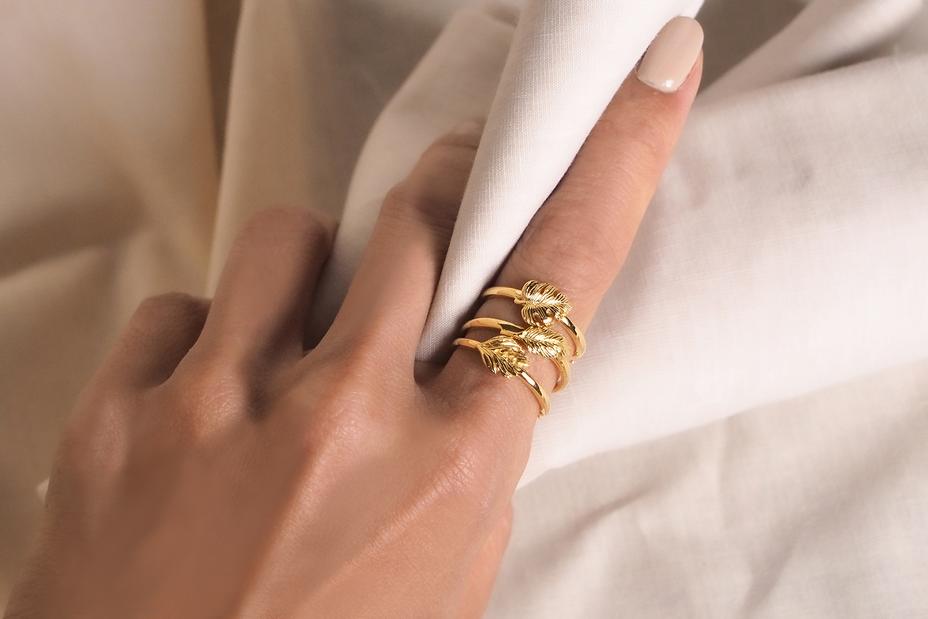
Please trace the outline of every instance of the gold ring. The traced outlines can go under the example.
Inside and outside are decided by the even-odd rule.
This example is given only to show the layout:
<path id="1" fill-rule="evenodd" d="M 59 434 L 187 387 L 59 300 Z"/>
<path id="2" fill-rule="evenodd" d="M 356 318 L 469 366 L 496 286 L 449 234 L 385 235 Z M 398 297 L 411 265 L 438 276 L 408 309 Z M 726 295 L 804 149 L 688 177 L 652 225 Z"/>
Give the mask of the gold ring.
<path id="1" fill-rule="evenodd" d="M 548 326 L 554 321 L 558 321 L 566 327 L 574 345 L 573 359 L 578 359 L 583 355 L 586 349 L 586 342 L 584 334 L 568 316 L 572 307 L 564 294 L 552 284 L 529 279 L 521 289 L 500 286 L 487 288 L 483 293 L 483 297 L 499 296 L 512 299 L 517 304 L 521 306 L 521 314 L 524 321 L 530 325 L 537 326 Z"/>
<path id="2" fill-rule="evenodd" d="M 471 320 L 463 325 L 463 329 L 480 328 L 486 328 L 498 330 L 500 334 L 512 337 L 518 342 L 530 353 L 538 355 L 552 361 L 558 369 L 559 373 L 557 382 L 553 390 L 559 391 L 568 385 L 570 377 L 570 366 L 567 361 L 566 343 L 564 337 L 556 331 L 546 326 L 529 326 L 525 327 L 503 320 L 487 317 L 480 317 Z"/>
<path id="3" fill-rule="evenodd" d="M 539 405 L 539 417 L 546 415 L 550 409 L 550 400 L 546 391 L 526 370 L 528 363 L 527 353 L 521 344 L 512 337 L 507 335 L 497 335 L 483 342 L 466 338 L 458 338 L 454 340 L 453 345 L 474 349 L 478 352 L 484 365 L 495 374 L 500 375 L 506 378 L 519 377 L 529 386 Z"/>

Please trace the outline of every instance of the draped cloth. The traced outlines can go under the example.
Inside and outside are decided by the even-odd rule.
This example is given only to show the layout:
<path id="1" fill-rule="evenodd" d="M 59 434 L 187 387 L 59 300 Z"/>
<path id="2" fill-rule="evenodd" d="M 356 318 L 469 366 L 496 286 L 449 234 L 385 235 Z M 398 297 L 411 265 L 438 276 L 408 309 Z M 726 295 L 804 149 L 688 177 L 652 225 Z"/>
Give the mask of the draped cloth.
<path id="1" fill-rule="evenodd" d="M 535 435 L 532 456 L 515 501 L 516 527 L 488 615 L 503 617 L 923 616 L 928 613 L 928 564 L 919 551 L 928 541 L 928 303 L 928 82 L 928 17 L 920 0 L 707 1 L 700 14 L 707 33 L 706 83 L 628 259 L 589 330 L 590 350 Z M 442 359 L 451 337 L 536 210 L 556 184 L 607 102 L 658 29 L 671 17 L 701 9 L 694 0 L 555 0 L 495 1 L 299 0 L 141 3 L 8 0 L 0 6 L 0 449 L 0 597 L 10 585 L 40 513 L 31 488 L 46 475 L 55 439 L 76 392 L 141 297 L 170 289 L 209 293 L 238 225 L 254 210 L 278 204 L 307 205 L 335 214 L 342 222 L 311 318 L 321 332 L 337 310 L 386 190 L 407 172 L 425 145 L 462 119 L 488 118 L 419 351 L 421 358 Z"/>

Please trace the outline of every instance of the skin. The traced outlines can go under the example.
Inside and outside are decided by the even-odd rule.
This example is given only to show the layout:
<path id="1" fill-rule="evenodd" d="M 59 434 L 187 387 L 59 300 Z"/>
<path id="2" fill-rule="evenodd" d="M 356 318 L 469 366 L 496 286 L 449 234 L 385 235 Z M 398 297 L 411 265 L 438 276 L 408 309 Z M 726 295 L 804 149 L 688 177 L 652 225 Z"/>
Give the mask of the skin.
<path id="1" fill-rule="evenodd" d="M 304 320 L 317 277 L 331 246 L 332 226 L 308 209 L 265 209 L 240 232 L 212 302 L 175 293 L 144 301 L 78 403 L 58 449 L 39 545 L 6 610 L 8 618 L 201 617 L 477 617 L 484 612 L 511 527 L 511 497 L 526 463 L 537 412 L 536 400 L 520 380 L 503 380 L 484 369 L 475 351 L 458 349 L 444 365 L 416 364 L 415 353 L 479 139 L 479 130 L 449 134 L 427 150 L 409 177 L 388 194 L 360 267 L 335 322 L 310 351 Z M 556 191 L 536 215 L 501 270 L 496 284 L 517 287 L 532 278 L 555 283 L 572 300 L 574 321 L 584 329 L 621 266 L 682 127 L 701 76 L 701 57 L 683 87 L 674 94 L 658 93 L 630 76 L 616 95 Z M 509 300 L 487 301 L 477 314 L 520 322 L 516 306 Z M 530 372 L 550 391 L 557 377 L 553 364 L 536 358 Z M 491 332 L 475 331 L 467 336 L 484 340 Z"/>

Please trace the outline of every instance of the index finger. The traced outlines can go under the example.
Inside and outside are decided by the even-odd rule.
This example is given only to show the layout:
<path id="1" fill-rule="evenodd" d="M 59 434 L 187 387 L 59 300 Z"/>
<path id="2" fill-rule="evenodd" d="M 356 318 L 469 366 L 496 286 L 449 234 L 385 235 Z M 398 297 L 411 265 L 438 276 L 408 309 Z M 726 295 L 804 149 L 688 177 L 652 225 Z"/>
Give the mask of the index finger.
<path id="1" fill-rule="evenodd" d="M 561 183 L 532 220 L 500 272 L 496 285 L 519 289 L 528 279 L 551 283 L 564 293 L 571 303 L 570 319 L 582 329 L 588 326 L 602 298 L 623 265 L 642 218 L 677 141 L 698 88 L 702 64 L 702 31 L 697 21 L 682 17 L 671 20 L 654 40 L 636 74 L 627 78 L 599 120 Z M 478 423 L 505 424 L 528 437 L 539 403 L 520 380 L 502 381 L 484 368 L 475 352 L 458 348 L 439 377 L 464 398 L 482 390 L 509 402 L 508 406 L 472 416 Z M 511 299 L 491 298 L 482 305 L 476 314 L 516 322 L 520 321 L 518 308 Z M 530 375 L 548 392 L 554 386 L 558 375 L 556 365 L 531 356 Z M 468 332 L 467 337 L 482 341 L 493 333 L 485 330 Z"/>

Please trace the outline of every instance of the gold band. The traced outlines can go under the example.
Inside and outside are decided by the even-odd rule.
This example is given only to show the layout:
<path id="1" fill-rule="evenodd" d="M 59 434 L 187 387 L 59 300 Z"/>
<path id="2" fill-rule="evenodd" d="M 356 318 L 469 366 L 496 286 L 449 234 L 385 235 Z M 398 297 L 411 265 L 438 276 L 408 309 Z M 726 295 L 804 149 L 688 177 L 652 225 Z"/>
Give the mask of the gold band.
<path id="1" fill-rule="evenodd" d="M 574 344 L 574 350 L 573 359 L 579 359 L 586 351 L 586 342 L 584 334 L 568 316 L 572 308 L 565 295 L 553 285 L 535 280 L 528 280 L 521 289 L 500 286 L 490 287 L 483 292 L 482 297 L 498 296 L 512 299 L 516 304 L 521 306 L 521 315 L 525 322 L 534 326 L 547 326 L 556 320 L 565 326 Z"/>
<path id="2" fill-rule="evenodd" d="M 483 297 L 497 296 L 509 298 L 516 301 L 522 298 L 522 294 L 521 290 L 512 287 L 494 286 L 486 289 L 482 294 Z"/>
<path id="3" fill-rule="evenodd" d="M 573 359 L 578 359 L 583 356 L 586 350 L 586 339 L 584 334 L 568 316 L 565 315 L 558 318 L 558 321 L 566 327 L 574 345 L 574 350 Z"/>
<path id="4" fill-rule="evenodd" d="M 531 390 L 539 405 L 539 417 L 546 415 L 550 409 L 550 400 L 546 391 L 526 370 L 528 363 L 526 353 L 521 344 L 512 337 L 507 335 L 498 335 L 484 342 L 466 338 L 458 338 L 454 340 L 453 345 L 476 350 L 480 355 L 484 365 L 494 373 L 506 378 L 519 377 Z"/>
<path id="5" fill-rule="evenodd" d="M 570 379 L 570 366 L 567 362 L 567 353 L 565 347 L 565 339 L 560 333 L 546 326 L 531 326 L 525 327 L 503 320 L 487 317 L 479 317 L 471 320 L 463 325 L 463 329 L 480 328 L 496 329 L 500 334 L 514 338 L 530 353 L 535 354 L 550 360 L 557 367 L 559 375 L 553 390 L 558 391 L 566 387 Z"/>
<path id="6" fill-rule="evenodd" d="M 454 339 L 453 345 L 472 349 L 478 352 L 484 365 L 493 373 L 507 378 L 518 377 L 530 388 L 539 405 L 539 417 L 546 415 L 550 408 L 549 396 L 543 387 L 527 372 L 529 352 L 550 360 L 558 367 L 558 379 L 553 391 L 558 391 L 567 385 L 571 376 L 569 362 L 583 355 L 586 348 L 586 341 L 583 333 L 568 316 L 572 308 L 566 296 L 552 284 L 530 279 L 519 289 L 500 286 L 490 287 L 483 292 L 482 297 L 498 296 L 512 299 L 520 308 L 520 313 L 526 326 L 490 317 L 477 317 L 464 324 L 463 329 L 481 328 L 496 329 L 498 334 L 484 341 L 465 338 Z M 573 343 L 573 354 L 571 359 L 566 350 L 566 338 L 552 326 L 554 322 L 560 323 L 567 331 Z"/>

